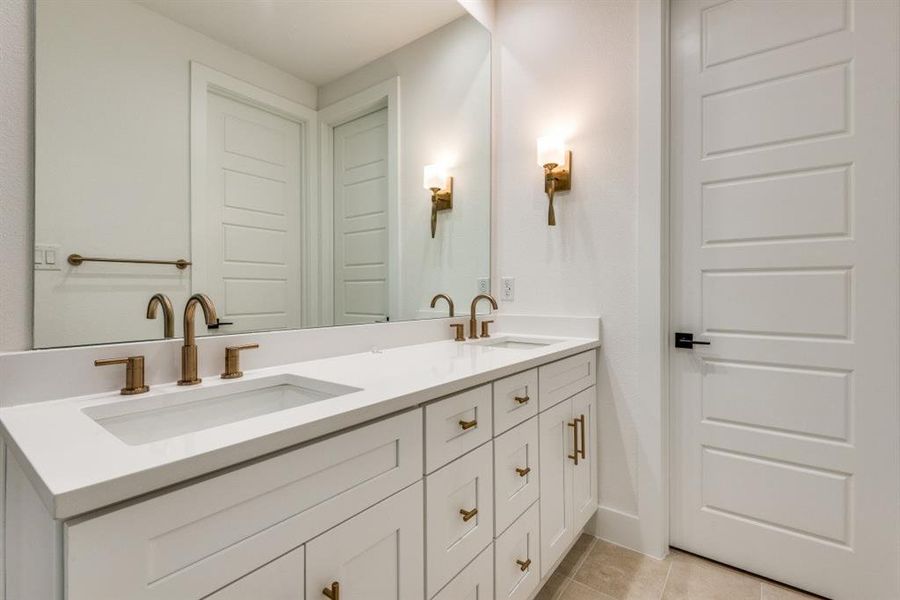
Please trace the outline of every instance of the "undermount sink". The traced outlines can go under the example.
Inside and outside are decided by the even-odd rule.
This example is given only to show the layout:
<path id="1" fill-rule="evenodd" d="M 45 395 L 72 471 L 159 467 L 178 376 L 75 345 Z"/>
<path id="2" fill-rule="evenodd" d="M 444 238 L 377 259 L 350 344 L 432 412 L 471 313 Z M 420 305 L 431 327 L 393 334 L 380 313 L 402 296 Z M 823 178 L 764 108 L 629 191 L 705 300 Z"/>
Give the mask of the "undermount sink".
<path id="1" fill-rule="evenodd" d="M 533 350 L 548 346 L 565 340 L 558 339 L 522 337 L 520 336 L 502 336 L 497 338 L 493 338 L 483 339 L 475 343 L 479 345 L 495 348 L 513 349 L 520 350 Z"/>
<path id="2" fill-rule="evenodd" d="M 82 412 L 128 445 L 138 445 L 174 437 L 326 400 L 362 390 L 353 387 L 291 375 L 279 375 L 273 377 L 235 382 L 208 388 L 178 389 L 155 395 L 84 408 Z"/>

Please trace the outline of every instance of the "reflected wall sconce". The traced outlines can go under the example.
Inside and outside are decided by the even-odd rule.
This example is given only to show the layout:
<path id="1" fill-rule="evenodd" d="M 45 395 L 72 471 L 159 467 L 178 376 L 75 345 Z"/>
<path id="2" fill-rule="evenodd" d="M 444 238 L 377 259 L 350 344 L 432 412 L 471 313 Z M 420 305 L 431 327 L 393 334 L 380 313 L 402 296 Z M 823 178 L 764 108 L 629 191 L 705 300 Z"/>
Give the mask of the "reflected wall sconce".
<path id="1" fill-rule="evenodd" d="M 565 149 L 564 142 L 561 138 L 554 136 L 546 136 L 537 139 L 537 153 L 538 163 L 544 170 L 544 190 L 549 199 L 548 226 L 556 226 L 556 221 L 554 207 L 554 199 L 556 192 L 571 190 L 571 162 L 572 152 Z"/>
<path id="2" fill-rule="evenodd" d="M 440 165 L 433 164 L 424 167 L 424 188 L 431 191 L 431 237 L 435 238 L 438 211 L 449 210 L 453 208 L 453 178 L 446 175 L 445 169 Z"/>

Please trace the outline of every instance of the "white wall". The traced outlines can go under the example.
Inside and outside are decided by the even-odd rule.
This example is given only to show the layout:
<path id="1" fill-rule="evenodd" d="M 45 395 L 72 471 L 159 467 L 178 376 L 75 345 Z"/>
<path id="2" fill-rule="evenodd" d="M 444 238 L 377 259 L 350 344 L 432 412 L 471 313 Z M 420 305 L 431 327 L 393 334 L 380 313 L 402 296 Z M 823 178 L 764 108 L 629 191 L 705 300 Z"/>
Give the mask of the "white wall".
<path id="1" fill-rule="evenodd" d="M 603 345 L 598 380 L 600 403 L 600 510 L 596 533 L 617 542 L 636 547 L 639 525 L 638 454 L 635 415 L 640 406 L 637 352 L 637 105 L 637 2 L 592 0 L 560 2 L 509 0 L 497 2 L 495 31 L 495 98 L 496 242 L 498 276 L 516 278 L 516 299 L 501 309 L 534 314 L 597 314 L 603 318 Z M 535 138 L 560 130 L 574 154 L 572 191 L 558 195 L 556 228 L 547 227 L 547 200 L 542 187 L 542 171 L 536 164 Z"/>
<path id="2" fill-rule="evenodd" d="M 465 16 L 319 89 L 319 107 L 324 107 L 390 78 L 399 77 L 400 101 L 401 298 L 400 319 L 413 319 L 428 313 L 431 298 L 438 292 L 449 293 L 460 308 L 477 293 L 477 278 L 490 276 L 491 110 L 490 100 L 491 80 L 491 36 L 475 18 Z M 430 238 L 430 193 L 422 187 L 423 166 L 446 161 L 449 174 L 454 177 L 454 207 L 450 212 L 439 212 L 436 238 Z M 442 303 L 438 308 L 440 314 L 446 314 Z"/>
<path id="3" fill-rule="evenodd" d="M 189 145 L 190 117 L 190 63 L 191 59 L 315 109 L 316 87 L 131 2 L 115 0 L 64 2 L 42 0 L 37 3 L 36 148 L 36 242 L 61 245 L 61 259 L 71 253 L 94 256 L 172 259 L 190 257 Z M 158 291 L 168 293 L 177 307 L 191 294 L 191 270 L 180 271 L 166 266 L 88 264 L 73 269 L 64 263 L 61 271 L 35 271 L 35 346 L 42 347 L 161 337 L 162 324 L 142 318 L 148 297 Z"/>
<path id="4" fill-rule="evenodd" d="M 32 314 L 32 284 L 33 176 L 32 161 L 33 139 L 32 122 L 33 92 L 33 8 L 29 0 L 3 0 L 0 4 L 0 258 L 0 350 L 18 350 L 31 348 Z"/>

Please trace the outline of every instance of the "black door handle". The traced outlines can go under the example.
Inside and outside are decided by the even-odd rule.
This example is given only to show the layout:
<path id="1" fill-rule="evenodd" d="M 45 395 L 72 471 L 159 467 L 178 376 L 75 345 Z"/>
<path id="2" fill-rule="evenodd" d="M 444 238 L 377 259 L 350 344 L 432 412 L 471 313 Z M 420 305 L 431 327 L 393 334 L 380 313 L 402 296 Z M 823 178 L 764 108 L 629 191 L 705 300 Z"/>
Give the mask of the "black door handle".
<path id="1" fill-rule="evenodd" d="M 706 341 L 695 341 L 693 338 L 693 333 L 681 332 L 675 332 L 675 348 L 693 349 L 693 345 L 710 345 L 710 342 Z"/>

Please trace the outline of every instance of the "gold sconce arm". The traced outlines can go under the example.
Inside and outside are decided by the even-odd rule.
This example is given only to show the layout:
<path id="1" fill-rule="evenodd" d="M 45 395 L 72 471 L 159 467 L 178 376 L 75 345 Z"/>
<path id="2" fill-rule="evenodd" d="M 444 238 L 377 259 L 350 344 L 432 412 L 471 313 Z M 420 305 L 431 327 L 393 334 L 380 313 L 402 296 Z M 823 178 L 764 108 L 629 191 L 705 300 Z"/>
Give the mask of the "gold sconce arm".
<path id="1" fill-rule="evenodd" d="M 435 187 L 429 188 L 432 194 L 431 199 L 431 237 L 434 238 L 436 233 L 438 211 L 451 210 L 453 207 L 453 177 L 447 177 L 446 183 L 444 189 Z"/>
<path id="2" fill-rule="evenodd" d="M 556 192 L 563 191 L 567 191 L 571 189 L 571 165 L 572 151 L 565 151 L 565 162 L 562 166 L 555 163 L 548 163 L 543 165 L 544 171 L 544 189 L 549 201 L 548 216 L 548 226 L 556 226 L 554 203 Z"/>

